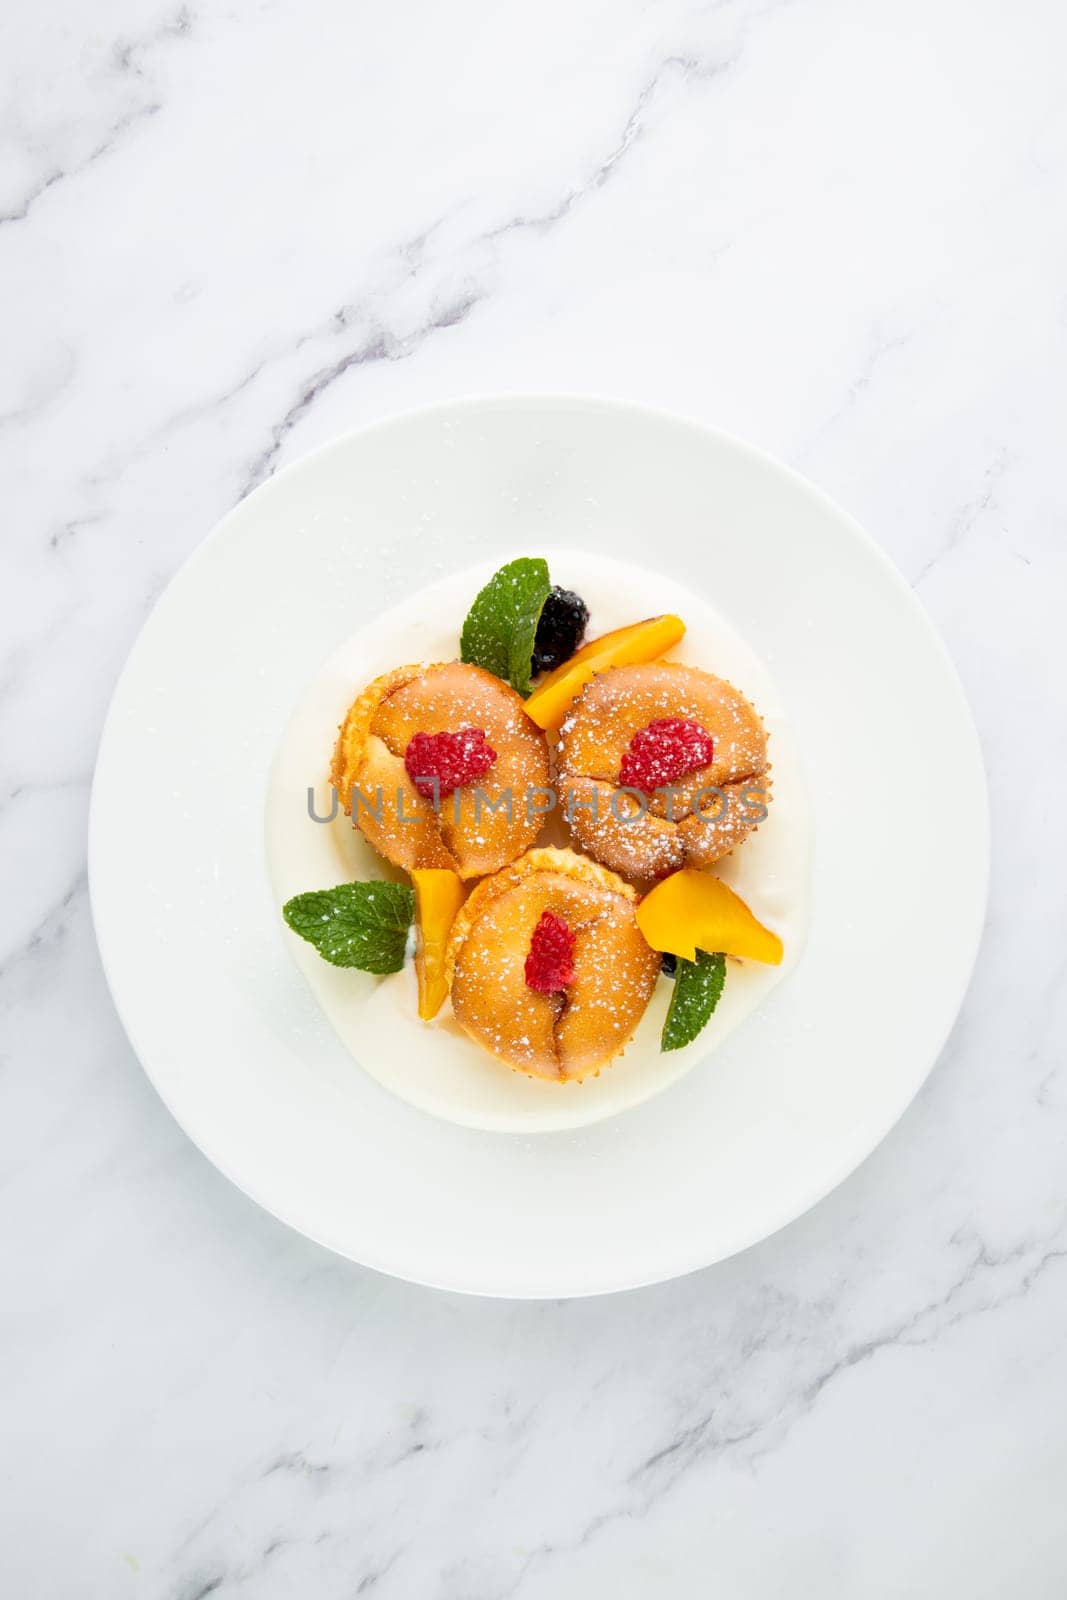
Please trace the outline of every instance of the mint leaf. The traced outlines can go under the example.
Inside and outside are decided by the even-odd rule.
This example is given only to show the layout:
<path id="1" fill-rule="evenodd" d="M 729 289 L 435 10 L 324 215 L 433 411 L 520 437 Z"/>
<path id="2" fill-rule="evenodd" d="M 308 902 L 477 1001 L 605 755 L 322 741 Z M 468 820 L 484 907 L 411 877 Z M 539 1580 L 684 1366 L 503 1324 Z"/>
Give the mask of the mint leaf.
<path id="1" fill-rule="evenodd" d="M 697 1037 L 714 1012 L 723 991 L 726 972 L 724 954 L 712 954 L 698 950 L 694 961 L 678 958 L 673 993 L 661 1036 L 661 1051 L 667 1051 L 683 1047 Z"/>
<path id="2" fill-rule="evenodd" d="M 308 892 L 293 897 L 283 907 L 284 920 L 293 931 L 314 945 L 323 958 L 340 967 L 355 967 L 378 975 L 399 971 L 404 963 L 407 935 L 414 913 L 414 892 L 409 886 L 385 881 L 347 883 L 325 890 Z"/>
<path id="3" fill-rule="evenodd" d="M 547 563 L 541 558 L 519 558 L 500 568 L 476 597 L 464 622 L 461 639 L 461 661 L 479 666 L 510 683 L 525 698 L 531 691 L 531 660 L 538 621 L 551 587 Z"/>

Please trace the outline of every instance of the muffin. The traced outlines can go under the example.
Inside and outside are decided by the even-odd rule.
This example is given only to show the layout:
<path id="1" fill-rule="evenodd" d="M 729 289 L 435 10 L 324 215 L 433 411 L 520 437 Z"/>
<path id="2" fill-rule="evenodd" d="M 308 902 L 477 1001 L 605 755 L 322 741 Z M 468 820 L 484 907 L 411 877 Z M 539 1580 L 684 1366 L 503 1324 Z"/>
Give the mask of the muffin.
<path id="1" fill-rule="evenodd" d="M 548 783 L 548 759 L 545 735 L 526 715 L 521 698 L 507 683 L 477 666 L 453 663 L 403 666 L 374 680 L 353 703 L 339 729 L 330 775 L 344 808 L 371 844 L 390 862 L 405 869 L 447 868 L 467 879 L 498 871 L 531 845 L 543 820 L 527 796 Z"/>
<path id="2" fill-rule="evenodd" d="M 762 720 L 750 702 L 727 681 L 695 667 L 663 661 L 607 669 L 592 679 L 581 691 L 562 727 L 558 755 L 559 806 L 575 842 L 604 865 L 637 881 L 652 880 L 682 867 L 710 867 L 742 842 L 763 820 L 770 797 L 767 739 Z"/>
<path id="3" fill-rule="evenodd" d="M 635 920 L 636 893 L 623 879 L 567 849 L 536 849 L 475 887 L 453 924 L 446 959 L 454 1016 L 467 1033 L 511 1069 L 560 1082 L 595 1074 L 625 1048 L 646 1009 L 660 970 L 660 957 L 645 941 Z"/>

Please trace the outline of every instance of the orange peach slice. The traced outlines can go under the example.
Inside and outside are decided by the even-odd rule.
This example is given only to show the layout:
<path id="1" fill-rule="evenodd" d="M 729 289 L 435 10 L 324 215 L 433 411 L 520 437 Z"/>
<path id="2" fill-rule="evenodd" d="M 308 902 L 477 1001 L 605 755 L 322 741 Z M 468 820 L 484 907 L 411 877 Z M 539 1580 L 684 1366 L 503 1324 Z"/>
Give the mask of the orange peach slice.
<path id="1" fill-rule="evenodd" d="M 778 965 L 784 958 L 781 939 L 757 920 L 747 905 L 725 882 L 702 871 L 686 868 L 674 873 L 655 886 L 637 906 L 636 921 L 651 948 L 692 961 L 698 949 Z"/>
<path id="2" fill-rule="evenodd" d="M 557 728 L 563 722 L 575 696 L 596 674 L 610 667 L 631 665 L 655 660 L 676 645 L 685 634 L 685 624 L 678 616 L 666 614 L 638 622 L 602 635 L 583 646 L 572 657 L 546 676 L 526 701 L 524 709 L 530 718 L 544 730 Z"/>
<path id="3" fill-rule="evenodd" d="M 415 892 L 416 912 L 416 970 L 418 982 L 418 1014 L 421 1020 L 430 1020 L 436 1016 L 448 993 L 448 981 L 445 966 L 445 952 L 451 927 L 465 896 L 465 884 L 457 874 L 447 869 L 414 869 L 411 874 Z"/>

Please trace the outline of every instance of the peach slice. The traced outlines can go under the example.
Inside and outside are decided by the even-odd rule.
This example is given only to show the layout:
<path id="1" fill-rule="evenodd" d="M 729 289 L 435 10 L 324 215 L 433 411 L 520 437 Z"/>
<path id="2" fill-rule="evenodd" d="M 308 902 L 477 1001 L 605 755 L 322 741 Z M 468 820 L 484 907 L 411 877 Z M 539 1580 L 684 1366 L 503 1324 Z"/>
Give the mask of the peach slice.
<path id="1" fill-rule="evenodd" d="M 639 903 L 635 918 L 647 942 L 655 949 L 692 961 L 698 949 L 778 965 L 784 956 L 781 938 L 760 923 L 743 900 L 723 881 L 699 870 L 687 868 L 677 871 L 656 885 Z"/>
<path id="2" fill-rule="evenodd" d="M 596 674 L 610 667 L 626 666 L 655 660 L 678 643 L 685 633 L 685 624 L 679 617 L 665 613 L 604 634 L 586 644 L 564 663 L 547 675 L 525 702 L 525 711 L 536 724 L 545 730 L 558 728 L 576 695 Z"/>
<path id="3" fill-rule="evenodd" d="M 445 966 L 445 951 L 452 924 L 465 898 L 465 884 L 457 874 L 447 869 L 414 869 L 411 874 L 415 892 L 417 941 L 415 962 L 418 982 L 418 1015 L 423 1021 L 434 1018 L 447 996 L 449 987 Z"/>

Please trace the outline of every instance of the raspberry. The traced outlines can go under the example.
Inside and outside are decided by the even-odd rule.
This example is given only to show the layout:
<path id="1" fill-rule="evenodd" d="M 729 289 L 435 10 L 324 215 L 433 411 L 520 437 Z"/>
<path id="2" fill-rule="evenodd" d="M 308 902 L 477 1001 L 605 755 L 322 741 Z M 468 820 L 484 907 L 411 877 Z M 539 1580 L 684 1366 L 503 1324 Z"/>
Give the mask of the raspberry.
<path id="1" fill-rule="evenodd" d="M 561 918 L 546 910 L 542 914 L 532 934 L 530 949 L 525 962 L 525 982 L 531 988 L 546 995 L 559 992 L 574 980 L 573 953 L 576 935 Z"/>
<path id="2" fill-rule="evenodd" d="M 678 718 L 669 717 L 654 720 L 634 735 L 623 757 L 620 770 L 620 784 L 651 794 L 658 788 L 669 785 L 683 775 L 711 764 L 713 757 L 713 740 L 699 723 Z"/>
<path id="3" fill-rule="evenodd" d="M 416 733 L 407 746 L 404 759 L 406 769 L 420 795 L 427 799 L 434 799 L 436 791 L 443 795 L 451 794 L 456 788 L 471 784 L 484 775 L 497 759 L 496 752 L 487 744 L 484 729 L 466 728 L 456 732 Z"/>
<path id="4" fill-rule="evenodd" d="M 589 617 L 588 607 L 579 595 L 554 585 L 545 601 L 537 626 L 531 664 L 534 674 L 554 669 L 573 655 L 584 634 Z"/>

